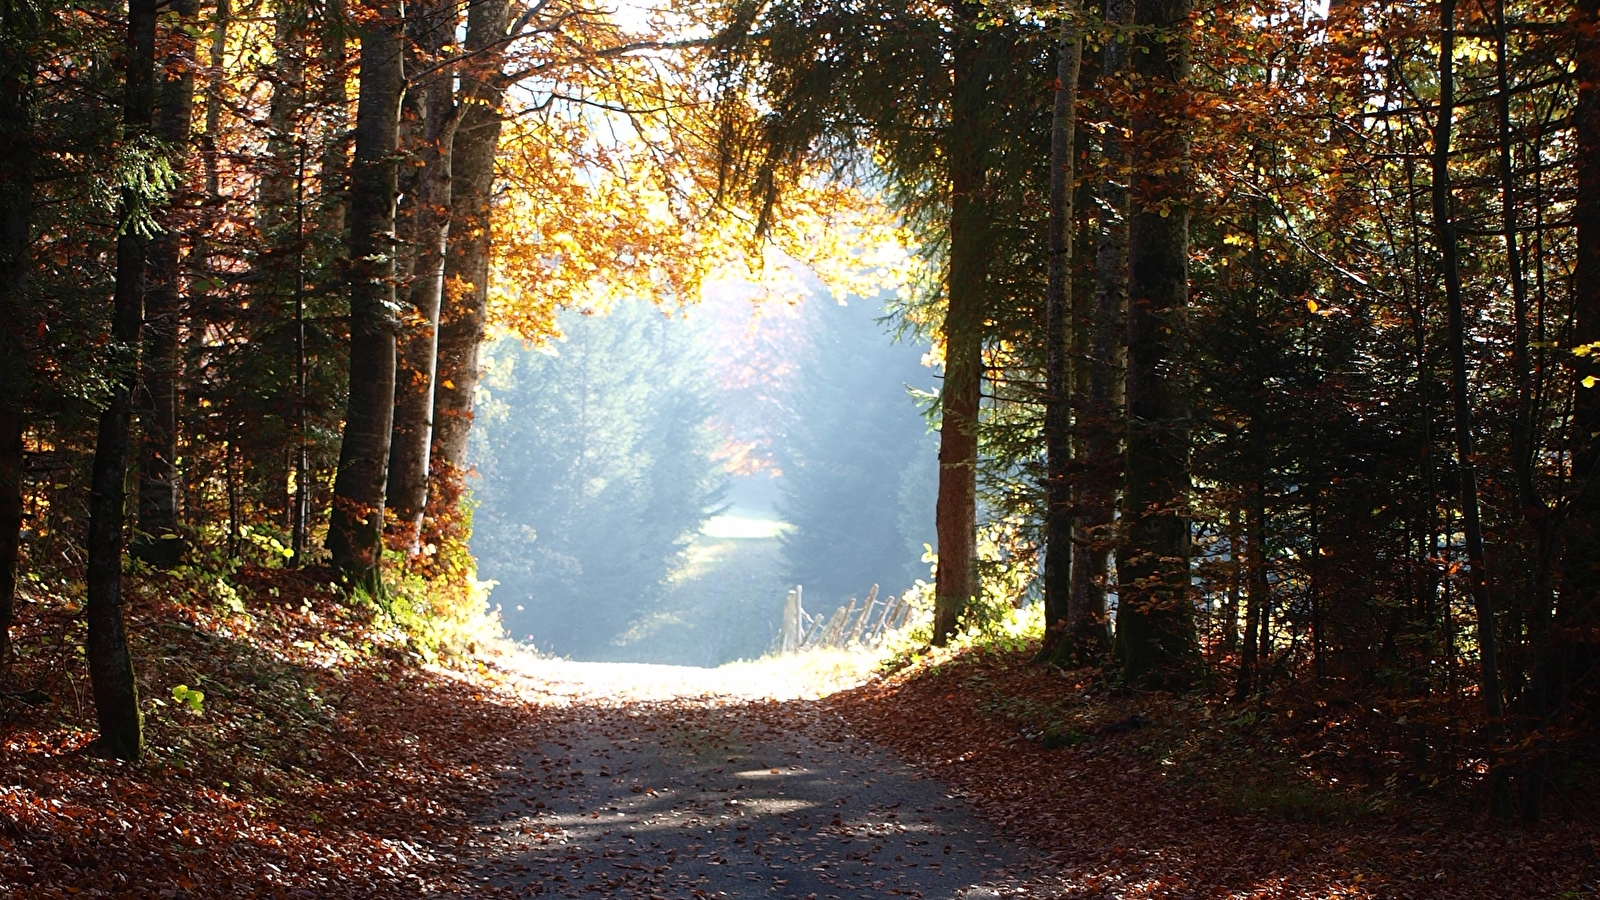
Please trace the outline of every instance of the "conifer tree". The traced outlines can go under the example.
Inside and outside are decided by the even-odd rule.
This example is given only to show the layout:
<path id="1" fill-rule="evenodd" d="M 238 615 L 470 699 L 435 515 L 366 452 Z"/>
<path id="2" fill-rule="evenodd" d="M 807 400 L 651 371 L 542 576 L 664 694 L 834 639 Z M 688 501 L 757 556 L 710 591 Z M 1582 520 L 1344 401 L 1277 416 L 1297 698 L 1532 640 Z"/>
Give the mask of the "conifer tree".
<path id="1" fill-rule="evenodd" d="M 133 396 L 139 377 L 140 341 L 146 291 L 150 236 L 149 207 L 153 199 L 137 185 L 125 185 L 121 199 L 111 337 L 115 380 L 109 401 L 100 416 L 93 463 L 87 548 L 86 618 L 88 625 L 86 652 L 100 731 L 99 746 L 105 754 L 127 760 L 137 759 L 143 752 L 142 718 L 125 625 L 122 580 L 126 469 L 128 463 Z M 154 0 L 130 0 L 128 8 L 125 89 L 123 105 L 123 152 L 146 152 L 156 159 L 151 141 L 154 97 L 157 5 Z"/>
<path id="2" fill-rule="evenodd" d="M 21 327 L 30 279 L 33 188 L 35 159 L 32 106 L 36 69 L 34 41 L 38 28 L 37 12 L 27 3 L 14 3 L 0 7 L 0 380 L 11 387 L 0 393 L 0 669 L 11 659 L 10 630 L 13 619 L 23 522 L 24 411 L 23 402 L 28 366 Z"/>
<path id="3" fill-rule="evenodd" d="M 139 417 L 143 434 L 139 466 L 138 532 L 132 551 L 154 565 L 170 567 L 178 562 L 186 545 L 179 533 L 178 396 L 182 321 L 184 305 L 180 259 L 183 237 L 181 226 L 169 216 L 160 233 L 151 240 L 144 329 L 146 347 L 142 394 L 146 404 Z M 194 92 L 197 0 L 174 0 L 170 43 L 156 100 L 155 127 L 176 177 L 182 179 L 189 154 Z"/>
<path id="4" fill-rule="evenodd" d="M 783 438 L 775 452 L 781 493 L 780 514 L 790 528 L 781 537 L 789 581 L 803 585 L 806 607 L 824 613 L 879 584 L 883 596 L 902 591 L 928 572 L 921 559 L 923 544 L 933 536 L 933 498 L 924 485 L 938 476 L 932 451 L 936 441 L 908 391 L 929 379 L 916 346 L 891 345 L 878 318 L 882 308 L 868 299 L 854 298 L 842 307 L 824 296 L 809 301 L 811 344 L 797 364 Z"/>
<path id="5" fill-rule="evenodd" d="M 1177 687 L 1190 683 L 1198 657 L 1190 594 L 1189 364 L 1185 349 L 1189 238 L 1188 130 L 1185 107 L 1189 69 L 1189 0 L 1134 0 L 1134 23 L 1140 30 L 1131 47 L 1131 68 L 1144 92 L 1131 117 L 1130 148 L 1135 155 L 1130 203 L 1126 408 L 1126 478 L 1123 500 L 1124 533 L 1117 556 L 1119 592 L 1115 654 L 1127 679 L 1136 685 Z"/>
<path id="6" fill-rule="evenodd" d="M 563 317 L 564 338 L 544 350 L 524 348 L 515 338 L 492 345 L 485 381 L 489 403 L 474 431 L 473 460 L 477 472 L 474 549 L 485 577 L 499 582 L 496 592 L 513 635 L 559 653 L 604 659 L 618 638 L 663 596 L 665 579 L 678 564 L 682 551 L 718 502 L 724 478 L 712 456 L 715 445 L 703 352 L 682 322 L 670 322 L 645 302 L 632 300 L 602 316 Z"/>
<path id="7" fill-rule="evenodd" d="M 350 320 L 349 391 L 328 542 L 334 564 L 349 581 L 377 593 L 381 588 L 379 571 L 388 462 L 394 411 L 397 323 L 395 313 L 397 154 L 400 107 L 404 86 L 401 9 L 395 4 L 374 0 L 361 27 L 361 70 L 350 208 Z"/>
<path id="8" fill-rule="evenodd" d="M 1052 125 L 1046 314 L 1046 406 L 1044 416 L 1046 464 L 1046 499 L 1044 595 L 1046 625 L 1045 652 L 1075 656 L 1071 603 L 1073 588 L 1075 497 L 1072 468 L 1075 385 L 1071 350 L 1081 348 L 1084 325 L 1073 317 L 1073 279 L 1069 276 L 1075 166 L 1076 103 L 1081 54 L 1080 23 L 1081 3 L 1073 2 L 1062 6 Z M 1079 352 L 1077 367 L 1085 365 L 1085 354 Z"/>

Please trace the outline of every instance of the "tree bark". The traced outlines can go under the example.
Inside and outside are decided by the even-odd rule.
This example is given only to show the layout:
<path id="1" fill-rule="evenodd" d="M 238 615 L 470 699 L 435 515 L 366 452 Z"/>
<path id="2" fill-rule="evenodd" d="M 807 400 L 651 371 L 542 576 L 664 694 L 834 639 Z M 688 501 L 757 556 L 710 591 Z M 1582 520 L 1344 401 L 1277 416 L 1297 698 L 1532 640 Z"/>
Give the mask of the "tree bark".
<path id="1" fill-rule="evenodd" d="M 421 164 L 409 202 L 414 260 L 407 295 L 397 377 L 388 498 L 394 513 L 393 537 L 412 553 L 419 551 L 428 490 L 442 291 L 452 196 L 452 151 L 458 118 L 455 101 L 453 68 L 442 67 L 411 87 L 420 95 L 421 127 L 414 153 Z M 412 39 L 424 65 L 435 65 L 450 51 L 456 28 L 456 6 L 449 2 L 422 9 L 412 21 L 419 24 Z"/>
<path id="2" fill-rule="evenodd" d="M 311 7 L 303 0 L 274 0 L 272 12 L 275 57 L 271 71 L 272 92 L 267 115 L 266 146 L 257 193 L 256 222 L 266 250 L 255 261 L 257 293 L 271 310 L 287 309 L 295 351 L 291 402 L 282 403 L 279 415 L 284 431 L 293 436 L 294 444 L 286 474 L 293 476 L 294 490 L 284 496 L 290 535 L 291 563 L 298 567 L 304 563 L 310 520 L 305 424 L 305 319 L 307 248 L 304 205 L 307 131 L 311 117 L 307 115 L 307 36 Z M 276 471 L 282 457 L 282 447 L 265 448 L 266 464 Z M 341 63 L 329 78 L 342 84 L 345 74 Z"/>
<path id="3" fill-rule="evenodd" d="M 4 671 L 11 657 L 9 631 L 14 619 L 23 509 L 24 419 L 24 391 L 30 367 L 21 326 L 29 279 L 35 148 L 31 116 L 31 94 L 35 75 L 30 38 L 31 24 L 10 13 L 0 20 L 6 44 L 13 52 L 0 61 L 0 381 L 9 387 L 0 393 L 0 671 Z"/>
<path id="4" fill-rule="evenodd" d="M 433 449 L 430 470 L 432 490 L 445 497 L 458 494 L 465 469 L 468 439 L 473 416 L 473 393 L 479 377 L 479 350 L 484 339 L 491 246 L 491 203 L 494 187 L 494 161 L 502 125 L 501 42 L 508 26 L 508 4 L 503 0 L 473 0 L 468 8 L 465 53 L 471 56 L 461 73 L 460 120 L 454 142 L 452 163 L 451 230 L 445 257 L 437 356 L 433 418 Z"/>
<path id="5" fill-rule="evenodd" d="M 1078 366 L 1083 365 L 1083 323 L 1074 321 L 1073 282 L 1068 270 L 1071 261 L 1069 229 L 1074 213 L 1076 107 L 1081 56 L 1080 22 L 1081 0 L 1067 0 L 1062 7 L 1052 123 L 1047 249 L 1048 257 L 1046 312 L 1046 401 L 1044 423 L 1047 474 L 1044 591 L 1046 627 L 1044 651 L 1058 661 L 1071 662 L 1076 656 L 1070 618 L 1076 492 L 1073 468 L 1074 422 L 1074 349 L 1078 350 Z"/>
<path id="6" fill-rule="evenodd" d="M 1199 661 L 1190 590 L 1189 494 L 1190 490 L 1189 404 L 1186 334 L 1189 191 L 1187 117 L 1190 0 L 1136 0 L 1134 10 L 1138 31 L 1130 62 L 1141 98 L 1131 117 L 1131 138 L 1137 161 L 1131 184 L 1126 402 L 1127 408 L 1123 536 L 1118 551 L 1119 602 L 1114 653 L 1130 685 L 1174 689 L 1190 685 Z"/>
<path id="7" fill-rule="evenodd" d="M 1516 380 L 1517 402 L 1513 425 L 1513 463 L 1524 520 L 1534 544 L 1537 560 L 1533 572 L 1528 614 L 1529 684 L 1524 700 L 1530 718 L 1541 723 L 1551 713 L 1549 624 L 1553 610 L 1550 577 L 1551 550 L 1549 509 L 1536 483 L 1535 437 L 1532 419 L 1535 392 L 1530 359 L 1529 305 L 1522 244 L 1518 229 L 1518 203 L 1515 183 L 1505 0 L 1496 0 L 1494 7 L 1496 58 L 1496 111 L 1502 238 L 1505 244 L 1508 276 L 1513 292 L 1513 364 Z M 1522 791 L 1521 813 L 1525 822 L 1538 821 L 1548 774 L 1547 760 L 1534 758 L 1529 767 L 1530 775 Z"/>
<path id="8" fill-rule="evenodd" d="M 404 86 L 400 7 L 392 0 L 369 0 L 367 17 L 359 27 L 361 42 L 355 157 L 351 174 L 349 259 L 350 323 L 349 391 L 328 541 L 333 563 L 348 583 L 381 592 L 380 568 L 387 465 L 393 423 L 396 358 L 395 279 L 395 217 L 399 113 Z"/>
<path id="9" fill-rule="evenodd" d="M 1434 132 L 1431 194 L 1435 236 L 1441 257 L 1448 313 L 1448 352 L 1451 363 L 1451 387 L 1461 509 L 1470 588 L 1474 603 L 1480 659 L 1480 687 L 1489 721 L 1487 732 L 1490 748 L 1491 815 L 1499 819 L 1510 815 L 1510 795 L 1505 773 L 1493 755 L 1498 752 L 1503 705 L 1496 650 L 1495 614 L 1486 563 L 1480 516 L 1465 343 L 1464 303 L 1458 264 L 1458 248 L 1452 210 L 1449 155 L 1454 113 L 1454 74 L 1455 0 L 1442 0 L 1439 63 L 1439 108 Z"/>
<path id="10" fill-rule="evenodd" d="M 225 54 L 231 17 L 231 0 L 216 0 L 208 61 L 211 69 L 207 81 L 205 96 L 205 115 L 204 130 L 201 142 L 201 153 L 205 184 L 206 219 L 201 231 L 203 235 L 211 231 L 221 203 L 220 186 L 220 174 L 217 139 L 221 129 L 221 119 L 226 73 L 220 62 Z M 206 254 L 197 252 L 198 257 L 204 261 Z"/>
<path id="11" fill-rule="evenodd" d="M 258 190 L 257 225 L 267 240 L 270 255 L 264 260 L 268 281 L 275 293 L 281 290 L 288 266 L 288 258 L 293 252 L 296 189 L 299 169 L 302 116 L 306 102 L 306 69 L 307 5 L 301 0 L 276 0 L 272 11 L 275 55 L 272 67 L 272 92 L 268 110 L 266 133 L 266 153 Z"/>
<path id="12" fill-rule="evenodd" d="M 346 228 L 350 197 L 348 181 L 347 56 L 347 27 L 344 0 L 323 0 L 323 19 L 321 23 L 322 89 L 322 106 L 326 115 L 319 174 L 320 203 L 319 227 L 330 239 L 341 235 Z"/>
<path id="13" fill-rule="evenodd" d="M 1117 104 L 1108 103 L 1105 112 L 1110 125 L 1102 139 L 1102 156 L 1108 176 L 1100 183 L 1093 305 L 1089 321 L 1080 325 L 1088 333 L 1087 393 L 1077 411 L 1077 430 L 1082 450 L 1074 507 L 1072 584 L 1069 623 L 1074 649 L 1081 664 L 1103 657 L 1111 645 L 1106 583 L 1109 572 L 1109 552 L 1115 542 L 1113 533 L 1118 485 L 1121 481 L 1122 405 L 1128 274 L 1128 196 L 1121 132 L 1125 119 Z M 1117 90 L 1127 63 L 1128 36 L 1119 34 L 1109 37 L 1103 50 L 1102 79 L 1106 91 Z M 1132 0 L 1107 0 L 1105 15 L 1108 26 L 1126 26 L 1132 21 Z"/>
<path id="14" fill-rule="evenodd" d="M 1571 693 L 1600 658 L 1600 523 L 1600 387 L 1583 388 L 1583 378 L 1600 377 L 1600 353 L 1581 356 L 1569 355 L 1574 399 L 1571 429 L 1572 478 L 1566 522 L 1561 537 L 1557 604 L 1551 632 L 1551 689 L 1554 703 L 1573 703 Z M 1577 96 L 1573 114 L 1577 186 L 1571 213 L 1576 226 L 1577 250 L 1573 278 L 1574 303 L 1573 346 L 1600 346 L 1600 0 L 1577 0 L 1572 21 Z"/>
<path id="15" fill-rule="evenodd" d="M 142 724 L 136 683 L 126 632 L 121 584 L 126 472 L 129 454 L 132 399 L 138 383 L 141 329 L 145 296 L 148 241 L 131 223 L 134 208 L 145 201 L 129 189 L 122 197 L 111 336 L 115 376 L 110 399 L 100 418 L 91 476 L 87 552 L 86 653 L 100 734 L 99 749 L 105 754 L 129 761 L 142 754 Z M 150 134 L 154 91 L 156 0 L 129 0 L 126 44 L 127 62 L 124 108 L 124 141 Z"/>
<path id="16" fill-rule="evenodd" d="M 150 241 L 144 333 L 146 342 L 143 390 L 147 403 L 141 414 L 142 436 L 137 536 L 132 547 L 133 554 L 160 568 L 177 565 L 187 545 L 179 533 L 178 408 L 178 384 L 180 372 L 180 332 L 185 309 L 180 290 L 180 234 L 171 224 Z M 156 116 L 157 134 L 170 151 L 168 161 L 181 176 L 188 154 L 193 110 L 197 0 L 177 0 L 171 5 L 179 17 L 167 45 L 171 51 L 159 92 Z"/>
<path id="17" fill-rule="evenodd" d="M 933 643 L 943 645 L 956 630 L 969 604 L 982 589 L 976 566 L 976 477 L 987 272 L 986 119 L 988 68 L 982 35 L 977 26 L 981 7 L 971 3 L 957 2 L 951 113 L 947 136 L 951 201 L 945 334 L 945 372 L 941 396 L 940 461 L 936 508 L 937 562 Z"/>
<path id="18" fill-rule="evenodd" d="M 1243 700 L 1251 696 L 1260 685 L 1258 670 L 1270 596 L 1265 553 L 1265 500 L 1260 468 L 1257 468 L 1255 482 L 1250 486 L 1249 509 L 1247 517 L 1247 534 L 1244 539 L 1245 589 L 1246 619 L 1239 674 L 1236 683 L 1235 699 Z"/>

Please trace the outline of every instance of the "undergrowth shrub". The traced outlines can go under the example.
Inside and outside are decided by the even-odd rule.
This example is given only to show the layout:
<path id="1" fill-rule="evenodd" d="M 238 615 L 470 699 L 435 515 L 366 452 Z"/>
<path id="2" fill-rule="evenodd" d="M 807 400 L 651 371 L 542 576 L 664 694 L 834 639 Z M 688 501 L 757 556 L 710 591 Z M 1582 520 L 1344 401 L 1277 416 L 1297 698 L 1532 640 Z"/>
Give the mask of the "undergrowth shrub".
<path id="1" fill-rule="evenodd" d="M 925 659 L 934 664 L 961 652 L 974 649 L 1007 652 L 1025 649 L 1042 638 L 1044 623 L 1042 604 L 1033 603 L 1018 607 L 1010 596 L 987 591 L 982 598 L 973 600 L 961 620 L 959 629 L 942 648 L 932 648 L 933 627 L 934 584 L 920 580 L 903 597 L 913 605 L 913 613 L 905 626 L 887 635 L 882 643 L 883 661 L 880 667 L 883 672 L 899 671 Z"/>
<path id="2" fill-rule="evenodd" d="M 427 558 L 426 566 L 412 566 L 404 554 L 388 550 L 384 560 L 384 593 L 375 598 L 358 588 L 352 599 L 371 607 L 398 632 L 406 644 L 427 662 L 438 662 L 455 656 L 470 655 L 496 644 L 505 636 L 498 609 L 490 610 L 488 602 L 493 582 L 478 580 L 475 562 L 464 539 L 453 535 L 442 538 Z"/>

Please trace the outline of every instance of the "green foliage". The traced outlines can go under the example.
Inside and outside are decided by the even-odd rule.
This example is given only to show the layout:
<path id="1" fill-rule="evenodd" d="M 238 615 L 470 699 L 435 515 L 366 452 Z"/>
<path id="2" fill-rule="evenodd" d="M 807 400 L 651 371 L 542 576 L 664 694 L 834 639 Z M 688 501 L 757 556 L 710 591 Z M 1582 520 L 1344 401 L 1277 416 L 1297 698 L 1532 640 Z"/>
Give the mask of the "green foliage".
<path id="1" fill-rule="evenodd" d="M 919 579 L 912 587 L 901 595 L 902 600 L 911 604 L 913 611 L 903 627 L 886 635 L 880 646 L 882 661 L 879 668 L 883 673 L 892 673 L 909 667 L 924 657 L 931 643 L 933 622 L 933 583 Z"/>
<path id="2" fill-rule="evenodd" d="M 565 655 L 601 656 L 661 595 L 686 546 L 720 498 L 724 477 L 712 454 L 717 442 L 710 426 L 709 387 L 695 336 L 641 301 L 621 304 L 607 316 L 564 316 L 565 338 L 544 349 L 530 349 L 508 339 L 489 351 L 484 384 L 487 394 L 475 424 L 473 454 L 481 478 L 473 493 L 478 502 L 472 544 L 513 636 Z"/>
<path id="3" fill-rule="evenodd" d="M 890 346 L 875 302 L 859 299 L 842 306 L 819 297 L 814 301 L 812 342 L 794 377 L 792 421 L 775 456 L 781 470 L 782 518 L 792 526 L 781 538 L 790 581 L 804 585 L 807 607 L 827 613 L 879 583 L 881 594 L 900 593 L 924 571 L 920 558 L 925 543 L 933 539 L 933 516 L 937 477 L 936 442 L 908 391 L 931 380 L 931 372 L 921 365 L 921 348 L 912 343 Z"/>
<path id="4" fill-rule="evenodd" d="M 393 551 L 385 552 L 383 568 L 383 590 L 377 596 L 359 587 L 352 593 L 352 601 L 377 613 L 376 628 L 429 663 L 471 654 L 502 639 L 504 632 L 498 613 L 487 606 L 493 582 L 478 580 L 475 561 L 466 545 L 452 541 L 436 548 L 427 573 L 408 567 L 405 555 Z M 333 648 L 343 656 L 356 654 L 352 647 L 340 646 Z"/>
<path id="5" fill-rule="evenodd" d="M 149 239 L 164 230 L 155 215 L 167 202 L 172 191 L 178 187 L 180 179 L 171 162 L 171 149 L 158 140 L 147 135 L 135 135 L 118 147 L 112 166 L 104 178 L 95 184 L 97 199 L 108 211 L 117 209 L 119 217 L 116 235 L 130 234 Z"/>
<path id="6" fill-rule="evenodd" d="M 193 689 L 185 684 L 178 684 L 172 688 L 171 695 L 174 701 L 187 707 L 196 715 L 203 713 L 203 705 L 205 698 L 205 693 L 197 689 Z"/>
<path id="7" fill-rule="evenodd" d="M 1041 746 L 1047 749 L 1058 749 L 1077 746 L 1093 740 L 1092 736 L 1069 727 L 1065 727 L 1058 724 L 1052 724 L 1043 731 L 1040 737 Z"/>
<path id="8" fill-rule="evenodd" d="M 1292 773 L 1258 773 L 1246 771 L 1218 784 L 1218 800 L 1231 811 L 1253 813 L 1284 821 L 1321 824 L 1347 822 L 1362 818 L 1373 811 L 1369 805 L 1344 793 L 1314 784 Z"/>
<path id="9" fill-rule="evenodd" d="M 933 597 L 934 584 L 920 580 L 904 596 L 912 602 L 915 611 L 905 627 L 889 636 L 883 644 L 883 671 L 896 671 L 923 660 L 935 665 L 963 652 L 1014 653 L 1036 646 L 1044 631 L 1043 609 L 1038 603 L 1019 608 L 991 595 L 970 604 L 957 633 L 941 648 L 931 648 Z"/>

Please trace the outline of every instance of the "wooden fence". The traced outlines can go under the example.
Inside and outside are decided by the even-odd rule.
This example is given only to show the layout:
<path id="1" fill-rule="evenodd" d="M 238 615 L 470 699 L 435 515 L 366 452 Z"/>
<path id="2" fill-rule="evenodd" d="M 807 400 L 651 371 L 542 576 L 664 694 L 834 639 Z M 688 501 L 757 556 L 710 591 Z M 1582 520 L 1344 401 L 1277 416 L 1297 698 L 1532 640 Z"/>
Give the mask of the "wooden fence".
<path id="1" fill-rule="evenodd" d="M 873 584 L 864 603 L 855 598 L 829 615 L 810 615 L 803 608 L 803 590 L 800 585 L 789 591 L 786 599 L 782 630 L 778 642 L 780 652 L 788 653 L 818 647 L 843 648 L 853 646 L 872 647 L 881 642 L 885 634 L 904 625 L 912 614 L 912 605 L 901 597 L 892 595 L 885 599 L 879 599 L 879 585 Z"/>

